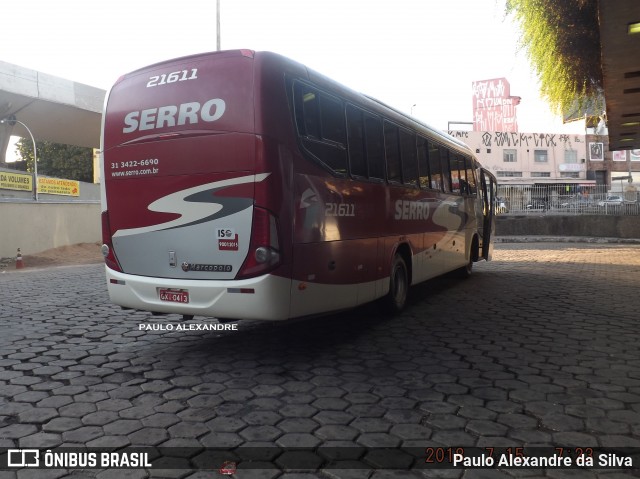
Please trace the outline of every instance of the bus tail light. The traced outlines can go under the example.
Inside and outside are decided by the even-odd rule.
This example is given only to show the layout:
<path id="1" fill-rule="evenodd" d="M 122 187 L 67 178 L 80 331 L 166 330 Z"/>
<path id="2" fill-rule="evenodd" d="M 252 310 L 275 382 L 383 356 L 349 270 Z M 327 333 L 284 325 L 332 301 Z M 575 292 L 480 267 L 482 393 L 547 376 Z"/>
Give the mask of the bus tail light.
<path id="1" fill-rule="evenodd" d="M 264 274 L 279 265 L 281 261 L 277 223 L 275 216 L 266 210 L 259 207 L 254 207 L 250 245 L 248 254 L 237 276 L 238 279 L 248 278 Z"/>
<path id="2" fill-rule="evenodd" d="M 104 257 L 106 266 L 113 270 L 120 272 L 122 271 L 114 252 L 111 239 L 111 229 L 108 215 L 108 211 L 103 211 L 101 215 L 102 229 L 102 253 Z"/>

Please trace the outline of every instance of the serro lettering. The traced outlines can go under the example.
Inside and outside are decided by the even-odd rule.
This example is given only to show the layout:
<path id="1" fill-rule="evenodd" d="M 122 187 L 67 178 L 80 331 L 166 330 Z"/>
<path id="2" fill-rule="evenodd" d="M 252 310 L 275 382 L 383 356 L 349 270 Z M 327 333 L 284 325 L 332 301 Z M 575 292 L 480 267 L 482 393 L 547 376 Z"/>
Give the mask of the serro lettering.
<path id="1" fill-rule="evenodd" d="M 130 112 L 124 118 L 125 127 L 123 129 L 123 133 L 131 133 L 137 131 L 142 131 L 183 125 L 187 124 L 197 124 L 201 120 L 205 122 L 213 122 L 221 118 L 225 112 L 226 106 L 224 100 L 217 98 L 209 100 L 202 105 L 198 102 L 190 102 L 177 105 L 170 105 Z"/>
<path id="2" fill-rule="evenodd" d="M 395 214 L 394 219 L 399 220 L 425 220 L 429 218 L 429 204 L 423 202 L 403 200 L 397 200 L 395 204 Z"/>

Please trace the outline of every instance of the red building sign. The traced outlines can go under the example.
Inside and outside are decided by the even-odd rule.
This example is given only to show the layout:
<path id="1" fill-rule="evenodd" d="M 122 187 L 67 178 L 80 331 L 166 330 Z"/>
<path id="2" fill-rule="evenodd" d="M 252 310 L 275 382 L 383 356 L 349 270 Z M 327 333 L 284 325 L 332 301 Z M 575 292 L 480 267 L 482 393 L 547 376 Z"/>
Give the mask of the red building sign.
<path id="1" fill-rule="evenodd" d="M 518 128 L 516 111 L 516 107 L 520 102 L 520 97 L 511 96 L 510 91 L 510 85 L 506 78 L 497 78 L 488 80 L 476 81 L 472 83 L 473 97 L 473 131 L 492 131 L 517 132 Z"/>

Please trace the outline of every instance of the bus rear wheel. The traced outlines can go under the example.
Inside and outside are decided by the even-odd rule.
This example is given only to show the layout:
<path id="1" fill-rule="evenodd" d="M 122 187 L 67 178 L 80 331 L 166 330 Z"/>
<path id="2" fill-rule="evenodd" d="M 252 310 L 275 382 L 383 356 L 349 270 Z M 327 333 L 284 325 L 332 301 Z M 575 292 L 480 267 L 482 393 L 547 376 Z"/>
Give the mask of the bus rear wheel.
<path id="1" fill-rule="evenodd" d="M 386 306 L 389 313 L 396 314 L 402 311 L 407 301 L 409 286 L 409 280 L 407 267 L 405 262 L 400 254 L 396 254 L 393 260 L 391 268 L 389 291 L 385 299 Z"/>

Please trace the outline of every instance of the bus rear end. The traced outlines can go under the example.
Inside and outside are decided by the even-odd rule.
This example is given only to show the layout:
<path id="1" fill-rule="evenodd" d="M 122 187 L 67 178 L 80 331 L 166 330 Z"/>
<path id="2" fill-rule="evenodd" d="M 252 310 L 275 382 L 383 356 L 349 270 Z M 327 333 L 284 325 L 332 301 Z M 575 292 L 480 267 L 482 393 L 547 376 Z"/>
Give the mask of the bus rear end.
<path id="1" fill-rule="evenodd" d="M 277 206 L 268 204 L 266 191 L 277 180 L 264 164 L 264 141 L 255 131 L 254 86 L 254 54 L 248 50 L 197 55 L 154 65 L 124 76 L 111 88 L 105 107 L 102 143 L 103 210 L 102 215 L 103 247 L 110 300 L 123 307 L 158 312 L 211 316 L 233 319 L 285 319 L 289 314 L 290 278 L 277 274 L 283 263 Z"/>

